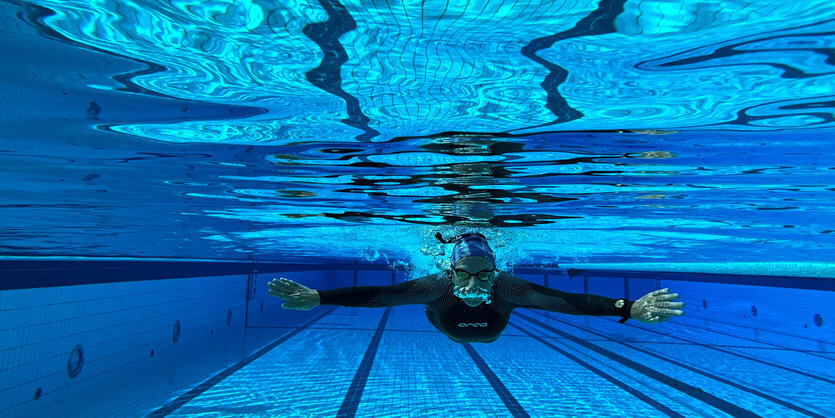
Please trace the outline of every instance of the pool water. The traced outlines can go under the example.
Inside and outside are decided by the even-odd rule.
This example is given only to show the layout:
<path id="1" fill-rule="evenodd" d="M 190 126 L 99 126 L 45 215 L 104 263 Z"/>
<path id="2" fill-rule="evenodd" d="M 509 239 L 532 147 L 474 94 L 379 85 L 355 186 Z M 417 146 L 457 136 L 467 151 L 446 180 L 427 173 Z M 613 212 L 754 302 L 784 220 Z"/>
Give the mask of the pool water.
<path id="1" fill-rule="evenodd" d="M 835 157 L 831 151 L 835 122 L 835 11 L 828 2 L 602 0 L 598 1 L 375 0 L 0 1 L 0 127 L 0 416 L 627 416 L 834 416 L 832 293 L 835 288 Z M 657 326 L 520 309 L 495 344 L 455 344 L 431 327 L 420 306 L 368 309 L 322 306 L 308 312 L 285 311 L 266 291 L 266 281 L 281 274 L 313 288 L 389 285 L 447 269 L 451 248 L 434 239 L 470 231 L 483 233 L 496 251 L 498 268 L 558 290 L 634 300 L 655 289 L 670 287 L 687 303 L 686 315 Z"/>
<path id="2" fill-rule="evenodd" d="M 316 261 L 326 259 L 400 260 L 425 273 L 438 253 L 434 230 L 481 228 L 512 263 L 579 263 L 831 262 L 834 162 L 830 149 L 835 86 L 831 60 L 833 13 L 828 2 L 656 2 L 652 1 L 502 2 L 246 2 L 131 2 L 40 1 L 2 4 L 4 103 L 1 155 L 3 162 L 3 256 L 110 257 Z"/>

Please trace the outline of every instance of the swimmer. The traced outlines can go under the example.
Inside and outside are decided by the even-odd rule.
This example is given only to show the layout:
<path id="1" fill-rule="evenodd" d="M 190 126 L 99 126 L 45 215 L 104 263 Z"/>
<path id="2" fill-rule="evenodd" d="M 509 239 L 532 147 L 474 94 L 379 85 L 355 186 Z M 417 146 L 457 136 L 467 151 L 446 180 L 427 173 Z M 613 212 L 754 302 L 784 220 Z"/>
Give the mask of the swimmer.
<path id="1" fill-rule="evenodd" d="M 478 233 L 467 233 L 448 240 L 439 234 L 435 235 L 441 242 L 454 244 L 450 270 L 389 286 L 370 286 L 348 287 L 325 290 L 316 290 L 282 277 L 269 282 L 269 294 L 285 301 L 281 306 L 287 309 L 308 310 L 320 305 L 336 305 L 373 308 L 412 304 L 423 304 L 429 321 L 440 331 L 454 341 L 461 343 L 495 341 L 507 326 L 512 310 L 519 307 L 576 315 L 619 316 L 621 324 L 630 318 L 649 324 L 661 323 L 674 316 L 683 316 L 684 302 L 673 302 L 680 297 L 665 288 L 648 293 L 636 301 L 592 295 L 567 293 L 532 283 L 496 269 L 495 255 L 484 236 Z"/>

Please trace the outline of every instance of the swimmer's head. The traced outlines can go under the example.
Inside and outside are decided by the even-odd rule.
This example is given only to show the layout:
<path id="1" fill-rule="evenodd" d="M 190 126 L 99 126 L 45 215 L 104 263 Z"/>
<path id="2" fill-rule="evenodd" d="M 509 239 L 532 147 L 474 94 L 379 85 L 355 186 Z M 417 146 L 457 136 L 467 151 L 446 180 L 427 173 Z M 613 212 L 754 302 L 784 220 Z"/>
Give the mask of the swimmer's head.
<path id="1" fill-rule="evenodd" d="M 454 295 L 460 299 L 469 306 L 475 307 L 483 303 L 488 304 L 492 303 L 491 296 L 492 286 L 496 279 L 495 264 L 495 254 L 489 246 L 485 237 L 477 233 L 468 233 L 449 240 L 444 240 L 439 234 L 435 235 L 443 242 L 455 244 L 451 258 L 452 274 L 452 280 L 455 287 Z"/>
<path id="2" fill-rule="evenodd" d="M 495 254 L 488 244 L 486 237 L 478 233 L 466 233 L 447 242 L 455 243 L 452 253 L 451 260 L 453 266 L 462 259 L 469 256 L 475 256 L 482 257 L 488 260 L 491 264 L 495 265 Z"/>
<path id="3" fill-rule="evenodd" d="M 485 257 L 477 256 L 468 256 L 461 259 L 453 265 L 452 280 L 455 287 L 453 294 L 469 306 L 474 307 L 483 303 L 488 304 L 492 303 L 491 296 L 492 288 L 496 278 L 496 273 L 494 264 Z"/>

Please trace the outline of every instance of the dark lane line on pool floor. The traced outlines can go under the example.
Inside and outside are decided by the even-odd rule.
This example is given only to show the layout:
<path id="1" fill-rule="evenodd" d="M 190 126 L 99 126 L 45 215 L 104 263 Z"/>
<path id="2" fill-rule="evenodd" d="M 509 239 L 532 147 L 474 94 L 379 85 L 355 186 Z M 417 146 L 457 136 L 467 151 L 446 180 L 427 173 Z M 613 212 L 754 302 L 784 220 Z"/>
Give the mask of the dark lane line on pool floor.
<path id="1" fill-rule="evenodd" d="M 647 332 L 683 341 L 690 344 L 714 350 L 759 363 L 765 365 L 801 375 L 808 378 L 821 381 L 835 385 L 835 380 L 822 376 L 794 369 L 789 367 L 728 350 L 722 349 L 714 345 L 707 345 L 700 342 L 682 337 L 664 333 L 659 331 L 634 326 L 627 323 L 626 325 Z M 785 351 L 797 352 L 797 350 L 786 348 L 774 344 L 759 342 L 762 344 L 769 344 Z M 535 312 L 550 319 L 559 320 L 541 312 Z M 748 339 L 732 335 L 719 333 L 719 334 L 741 339 L 748 340 Z M 605 335 L 586 330 L 591 333 L 608 339 Z M 829 360 L 833 359 L 818 355 L 814 356 Z M 568 322 L 560 321 L 575 327 L 582 328 Z M 803 354 L 814 355 L 813 353 L 802 352 Z M 747 348 L 756 349 L 759 347 L 748 347 Z M 705 330 L 711 332 L 716 332 L 711 330 Z M 615 322 L 613 319 L 608 321 Z M 675 325 L 682 326 L 680 323 Z"/>
<path id="2" fill-rule="evenodd" d="M 160 408 L 148 415 L 149 418 L 165 417 L 187 403 L 213 387 L 224 379 L 270 351 L 289 339 L 303 331 L 316 322 L 320 320 L 341 306 L 334 306 L 297 328 L 285 334 L 233 365 L 227 368 Z"/>
<path id="3" fill-rule="evenodd" d="M 374 362 L 386 324 L 393 308 L 388 307 L 384 312 L 370 343 L 359 366 L 341 406 L 336 416 L 340 418 L 355 417 L 360 401 Z"/>
<path id="4" fill-rule="evenodd" d="M 790 349 L 786 349 L 778 347 L 758 347 L 731 345 L 714 344 L 707 347 L 713 347 L 750 349 L 780 351 L 791 351 L 805 354 L 809 354 L 809 351 Z M 312 329 L 329 330 L 334 329 L 342 331 L 364 331 L 373 332 L 376 328 L 343 327 L 339 326 L 333 326 L 329 324 L 312 325 L 307 329 Z M 684 341 L 680 342 L 639 341 L 638 341 L 630 341 L 630 343 L 637 344 L 672 345 L 681 345 L 683 346 L 694 345 L 694 343 Z M 386 328 L 387 332 L 419 333 L 437 335 L 438 331 L 434 330 L 398 329 Z M 287 326 L 248 326 L 247 329 L 294 329 L 297 327 Z M 819 357 L 830 360 L 835 360 L 835 353 L 826 353 L 825 352 Z M 527 335 L 502 333 L 502 336 L 509 336 L 521 338 L 533 338 Z M 596 341 L 607 342 L 611 340 L 605 338 L 589 338 L 585 341 Z M 557 337 L 545 337 L 552 340 L 563 340 L 563 338 Z M 829 354 L 834 357 L 826 357 Z"/>
<path id="5" fill-rule="evenodd" d="M 661 412 L 670 417 L 683 418 L 684 416 L 634 388 L 627 385 L 618 379 L 575 356 L 560 348 L 552 344 L 543 338 L 536 335 L 524 328 L 510 321 L 509 325 L 515 328 L 578 364 L 586 368 L 597 375 L 632 395 Z"/>
<path id="6" fill-rule="evenodd" d="M 800 350 L 793 348 L 780 345 L 772 342 L 764 341 L 760 341 L 721 330 L 698 326 L 691 324 L 685 324 L 680 322 L 676 322 L 676 326 L 705 331 L 717 334 L 731 337 L 760 344 L 769 345 L 781 350 L 802 353 L 812 356 L 830 360 L 832 359 L 820 354 L 822 353 L 806 350 Z M 806 340 L 807 341 L 828 344 L 832 344 L 830 342 L 815 340 L 779 332 L 767 331 L 777 335 L 786 336 L 793 338 Z M 758 330 L 755 328 L 750 328 L 734 324 L 710 320 L 714 322 L 720 323 L 724 325 L 754 331 Z M 754 349 L 759 347 L 750 347 Z"/>
<path id="7" fill-rule="evenodd" d="M 759 415 L 723 399 L 705 392 L 701 389 L 652 369 L 642 364 L 548 325 L 536 319 L 523 314 L 516 314 L 520 317 L 542 328 L 559 335 L 595 352 L 632 369 L 644 375 L 669 386 L 735 417 L 754 417 Z M 654 357 L 738 389 L 749 393 L 785 407 L 810 416 L 823 418 L 823 416 L 814 412 L 759 391 L 676 361 L 664 356 L 609 338 L 602 334 L 563 322 L 563 323 L 585 331 L 589 333 L 603 337 L 634 350 Z"/>
<path id="8" fill-rule="evenodd" d="M 469 343 L 462 344 L 465 349 L 485 377 L 508 409 L 515 418 L 529 418 L 530 416 L 524 409 L 518 401 L 490 368 L 483 359 Z"/>

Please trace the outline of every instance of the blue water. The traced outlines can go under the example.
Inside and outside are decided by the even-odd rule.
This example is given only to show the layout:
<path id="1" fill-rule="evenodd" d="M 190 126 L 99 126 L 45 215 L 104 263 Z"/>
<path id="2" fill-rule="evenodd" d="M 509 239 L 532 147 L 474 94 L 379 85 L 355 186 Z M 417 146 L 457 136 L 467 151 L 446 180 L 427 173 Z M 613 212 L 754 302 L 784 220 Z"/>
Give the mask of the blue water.
<path id="1" fill-rule="evenodd" d="M 283 260 L 327 258 L 397 260 L 420 269 L 432 269 L 433 231 L 443 228 L 478 228 L 503 245 L 516 263 L 824 263 L 832 260 L 834 161 L 830 150 L 835 84 L 831 54 L 834 13 L 826 2 L 494 2 L 341 3 L 330 1 L 275 4 L 259 2 L 31 2 L 2 4 L 4 132 L 0 137 L 3 184 L 0 251 L 7 256 L 81 256 Z"/>
<path id="2" fill-rule="evenodd" d="M 835 155 L 835 10 L 829 1 L 442 1 L 63 1 L 0 1 L 0 260 L 175 260 L 385 264 L 410 278 L 448 267 L 449 249 L 432 236 L 474 230 L 486 235 L 497 252 L 499 268 L 565 268 L 748 275 L 746 284 L 757 283 L 758 275 L 830 279 L 835 276 Z M 566 400 L 564 415 L 586 415 L 618 410 L 624 415 L 671 414 L 651 402 L 605 404 L 607 397 L 583 392 L 525 392 L 531 386 L 576 388 L 561 374 L 544 373 L 543 381 L 513 380 L 521 373 L 555 366 L 539 362 L 557 351 L 515 328 L 516 341 L 477 351 L 450 345 L 468 366 L 480 356 L 527 413 L 544 416 L 554 407 L 520 393 Z M 441 376 L 431 369 L 403 369 L 403 353 L 417 352 L 426 363 L 446 358 L 425 347 L 418 348 L 379 318 L 382 312 L 351 313 L 346 325 L 363 333 L 328 334 L 328 348 L 346 346 L 345 358 L 321 360 L 346 376 L 299 374 L 294 389 L 313 378 L 338 381 L 317 396 L 344 396 L 373 334 L 385 332 L 378 355 L 386 369 L 372 369 L 368 388 L 382 400 Z M 433 413 L 517 414 L 514 404 L 492 384 L 489 398 L 475 410 L 461 392 L 486 390 L 480 372 L 445 363 L 445 373 L 465 375 L 450 388 L 432 386 Z M 248 397 L 247 386 L 267 383 L 250 364 L 179 412 L 216 412 L 214 396 Z M 671 342 L 729 369 L 735 383 L 757 367 L 703 348 L 740 342 L 710 338 Z M 269 362 L 319 343 L 316 323 L 282 348 L 253 361 Z M 427 399 L 403 397 L 402 403 L 357 406 L 360 416 L 382 411 L 419 415 Z M 799 348 L 774 339 L 789 357 L 772 361 L 784 368 L 800 363 L 805 372 L 831 364 L 791 358 Z M 567 362 L 565 368 L 590 361 L 607 376 L 618 375 L 611 356 Z M 789 377 L 784 381 L 820 386 L 832 394 L 832 376 Z M 229 409 L 228 414 L 272 414 L 275 399 L 261 399 L 255 409 Z M 698 415 L 702 405 L 688 398 L 659 401 L 681 406 L 677 413 Z M 520 340 L 532 345 L 519 364 L 502 360 Z M 583 389 L 621 378 L 581 374 Z M 548 341 L 566 339 L 553 329 L 537 328 L 537 337 Z M 607 348 L 618 335 L 581 337 Z M 756 397 L 744 406 L 764 415 L 773 404 L 757 405 Z M 408 321 L 406 311 L 394 310 L 389 321 Z M 395 374 L 397 379 L 375 383 L 374 373 Z M 320 400 L 305 392 L 285 399 Z M 566 330 L 578 324 L 549 318 Z M 648 382 L 645 391 L 661 391 L 663 386 Z M 808 408 L 804 394 L 790 395 Z M 722 339 L 742 332 L 731 326 Z M 625 397 L 616 385 L 604 388 Z M 291 373 L 279 366 L 269 373 Z"/>

